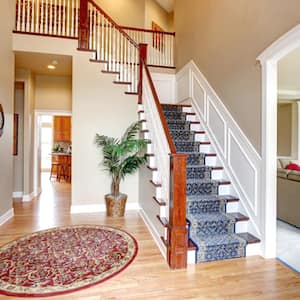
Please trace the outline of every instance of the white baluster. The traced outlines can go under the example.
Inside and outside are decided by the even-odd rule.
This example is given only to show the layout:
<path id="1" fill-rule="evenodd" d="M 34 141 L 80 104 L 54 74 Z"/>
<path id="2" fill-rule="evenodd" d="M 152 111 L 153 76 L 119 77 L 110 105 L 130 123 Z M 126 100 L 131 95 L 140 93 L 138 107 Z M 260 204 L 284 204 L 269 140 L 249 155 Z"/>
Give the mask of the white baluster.
<path id="1" fill-rule="evenodd" d="M 123 36 L 124 35 L 120 34 L 120 71 L 119 69 L 120 73 L 120 81 L 123 81 L 124 79 L 123 73 L 124 71 L 124 49 Z"/>
<path id="2" fill-rule="evenodd" d="M 17 19 L 16 24 L 16 30 L 19 31 L 21 30 L 21 0 L 17 0 L 17 16 L 16 21 Z"/>
<path id="3" fill-rule="evenodd" d="M 91 48 L 94 50 L 96 50 L 96 28 L 97 24 L 96 19 L 96 10 L 97 9 L 93 8 L 92 13 L 92 39 L 93 43 L 91 44 Z"/>
<path id="4" fill-rule="evenodd" d="M 101 29 L 101 60 L 105 60 L 105 51 L 104 44 L 105 38 L 104 40 L 105 36 L 105 21 L 103 16 L 101 13 L 100 17 L 101 15 L 101 23 L 100 21 Z"/>
<path id="5" fill-rule="evenodd" d="M 61 8 L 61 0 L 58 0 L 58 35 L 61 35 L 61 11 L 62 13 Z"/>
<path id="6" fill-rule="evenodd" d="M 63 4 L 62 7 L 63 11 L 62 22 L 62 35 L 65 36 L 66 34 L 66 0 L 63 0 Z"/>
<path id="7" fill-rule="evenodd" d="M 48 0 L 45 0 L 45 32 L 47 35 L 49 31 L 48 30 L 48 24 L 49 26 L 48 21 Z"/>
<path id="8" fill-rule="evenodd" d="M 79 0 L 76 0 L 75 13 L 75 36 L 78 37 L 78 16 L 79 4 Z"/>
<path id="9" fill-rule="evenodd" d="M 108 46 L 109 30 L 108 23 L 105 17 L 104 21 L 105 20 L 104 26 L 106 27 L 104 27 L 105 31 L 105 56 L 104 54 L 105 59 L 104 60 L 108 62 L 108 53 L 109 49 Z M 108 67 L 108 63 L 106 66 Z"/>
<path id="10" fill-rule="evenodd" d="M 53 5 L 52 1 L 54 0 L 50 0 L 49 7 L 49 34 L 51 35 L 53 32 Z"/>
<path id="11" fill-rule="evenodd" d="M 116 71 L 116 29 L 117 28 L 113 27 L 112 34 L 112 67 L 113 71 Z"/>
<path id="12" fill-rule="evenodd" d="M 40 21 L 40 0 L 36 0 L 36 12 L 35 16 L 36 14 L 35 30 L 34 32 L 39 33 Z"/>
<path id="13" fill-rule="evenodd" d="M 170 58 L 172 66 L 174 66 L 174 36 L 171 36 L 172 40 L 172 42 L 170 48 L 171 52 L 170 50 Z"/>
<path id="14" fill-rule="evenodd" d="M 53 9 L 54 18 L 53 31 L 54 35 L 57 35 L 57 0 L 54 0 L 54 11 Z"/>
<path id="15" fill-rule="evenodd" d="M 97 12 L 97 44 L 96 42 L 97 48 L 97 59 L 99 60 L 101 56 L 100 52 L 101 46 L 100 40 L 101 24 L 101 17 L 100 13 Z"/>
<path id="16" fill-rule="evenodd" d="M 73 0 L 72 0 L 70 2 L 70 12 L 71 16 L 70 23 L 70 36 L 73 37 L 74 37 L 74 24 L 75 18 L 74 20 L 75 13 L 74 9 L 75 5 L 75 1 Z"/>
<path id="17" fill-rule="evenodd" d="M 31 10 L 31 20 L 30 22 L 31 26 L 30 31 L 33 32 L 34 32 L 34 26 L 35 22 L 34 24 L 35 8 L 34 10 L 35 6 L 35 2 L 36 1 L 32 0 L 31 5 L 32 3 Z"/>
<path id="18" fill-rule="evenodd" d="M 89 27 L 90 27 L 89 30 L 89 45 L 91 48 L 93 44 L 91 43 L 93 43 L 92 38 L 92 28 L 93 30 L 92 23 L 92 8 L 89 8 L 88 12 L 89 14 L 89 21 L 90 19 L 89 24 L 90 22 Z"/>
<path id="19" fill-rule="evenodd" d="M 66 15 L 67 13 L 66 18 L 66 36 L 70 36 L 70 0 L 67 0 L 66 7 L 67 12 Z"/>

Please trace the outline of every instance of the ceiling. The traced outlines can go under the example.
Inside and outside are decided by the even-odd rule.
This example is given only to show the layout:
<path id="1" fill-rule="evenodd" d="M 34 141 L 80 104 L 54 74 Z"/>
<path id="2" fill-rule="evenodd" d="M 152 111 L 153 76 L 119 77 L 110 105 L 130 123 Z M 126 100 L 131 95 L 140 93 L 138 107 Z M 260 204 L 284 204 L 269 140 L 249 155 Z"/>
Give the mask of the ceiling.
<path id="1" fill-rule="evenodd" d="M 300 47 L 290 53 L 278 62 L 278 87 L 279 93 L 283 98 L 298 99 L 300 98 Z"/>
<path id="2" fill-rule="evenodd" d="M 156 2 L 168 12 L 169 12 L 169 13 L 173 11 L 174 7 L 174 4 L 175 0 L 156 0 Z"/>
<path id="3" fill-rule="evenodd" d="M 15 52 L 15 65 L 16 69 L 26 69 L 31 71 L 36 74 L 50 75 L 61 76 L 72 76 L 72 57 L 63 55 L 46 54 L 27 52 Z M 54 61 L 57 61 L 56 69 L 51 70 L 46 67 Z"/>

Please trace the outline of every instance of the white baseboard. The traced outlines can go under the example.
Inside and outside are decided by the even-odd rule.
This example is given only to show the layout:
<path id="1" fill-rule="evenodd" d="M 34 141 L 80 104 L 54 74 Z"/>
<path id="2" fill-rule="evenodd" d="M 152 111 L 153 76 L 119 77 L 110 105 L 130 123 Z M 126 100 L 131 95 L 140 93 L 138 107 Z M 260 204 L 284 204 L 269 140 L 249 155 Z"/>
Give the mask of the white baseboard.
<path id="1" fill-rule="evenodd" d="M 92 205 L 72 205 L 71 208 L 71 214 L 89 213 L 104 212 L 106 211 L 106 207 L 105 204 L 94 204 Z M 127 203 L 126 206 L 126 210 L 139 210 L 140 208 L 139 204 L 137 203 Z"/>
<path id="2" fill-rule="evenodd" d="M 13 192 L 13 198 L 23 198 L 23 192 L 21 191 L 16 191 L 18 192 Z"/>
<path id="3" fill-rule="evenodd" d="M 14 216 L 14 211 L 12 207 L 10 210 L 9 210 L 1 216 L 0 217 L 0 225 L 2 225 L 6 222 L 11 218 Z"/>
<path id="4" fill-rule="evenodd" d="M 159 235 L 153 226 L 151 222 L 145 213 L 146 212 L 142 209 L 140 209 L 139 213 L 153 238 L 157 245 L 161 253 L 165 260 L 167 259 L 166 256 L 167 250 Z"/>
<path id="5" fill-rule="evenodd" d="M 23 196 L 22 201 L 25 202 L 29 202 L 34 198 L 38 196 L 41 192 L 41 191 L 40 187 L 38 190 L 33 192 L 29 194 L 23 194 Z"/>

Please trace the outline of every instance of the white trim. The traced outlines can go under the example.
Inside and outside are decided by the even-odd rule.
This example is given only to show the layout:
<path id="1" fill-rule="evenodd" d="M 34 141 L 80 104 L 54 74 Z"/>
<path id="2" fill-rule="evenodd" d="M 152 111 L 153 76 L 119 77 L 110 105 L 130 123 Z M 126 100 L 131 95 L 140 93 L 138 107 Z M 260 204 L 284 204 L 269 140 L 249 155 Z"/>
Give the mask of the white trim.
<path id="1" fill-rule="evenodd" d="M 41 193 L 41 188 L 36 189 L 38 190 L 31 192 L 33 193 L 27 194 L 23 194 L 22 201 L 25 202 L 29 202 L 31 201 Z"/>
<path id="2" fill-rule="evenodd" d="M 161 253 L 165 260 L 168 258 L 166 256 L 167 250 L 161 239 L 159 235 L 155 229 L 152 222 L 150 220 L 147 215 L 144 211 L 143 209 L 140 209 L 139 213 L 150 233 L 157 245 Z"/>
<path id="3" fill-rule="evenodd" d="M 2 225 L 8 221 L 8 220 L 14 216 L 14 209 L 12 208 L 10 209 L 5 213 L 1 216 L 0 217 L 0 225 Z"/>
<path id="4" fill-rule="evenodd" d="M 177 102 L 181 102 L 186 98 L 190 98 L 195 113 L 200 121 L 201 127 L 205 132 L 211 144 L 213 152 L 217 153 L 217 163 L 224 167 L 223 176 L 231 182 L 230 193 L 236 196 L 240 199 L 238 206 L 238 211 L 247 215 L 250 219 L 247 226 L 247 231 L 262 239 L 262 233 L 261 220 L 263 217 L 261 209 L 261 157 L 233 118 L 219 97 L 194 62 L 192 60 L 179 71 L 176 77 L 187 85 L 177 86 Z M 198 84 L 203 90 L 203 98 L 197 99 L 205 104 L 202 109 L 204 113 L 201 111 L 194 94 L 194 84 Z M 233 163 L 233 158 L 243 163 L 243 169 L 239 164 Z M 189 93 L 187 96 L 187 87 L 189 87 Z M 216 120 L 219 125 L 215 128 Z"/>
<path id="5" fill-rule="evenodd" d="M 257 58 L 260 62 L 262 66 L 262 192 L 261 197 L 264 202 L 262 206 L 264 217 L 262 220 L 264 244 L 264 256 L 267 258 L 272 258 L 276 256 L 276 197 L 276 174 L 277 142 L 277 78 L 278 68 L 277 64 L 280 59 L 295 49 L 300 48 L 300 25 L 298 25 L 289 31 L 276 41 L 261 54 Z"/>
<path id="6" fill-rule="evenodd" d="M 102 212 L 106 212 L 106 208 L 105 204 L 93 204 L 89 205 L 71 205 L 71 214 L 90 213 Z M 139 203 L 135 203 L 127 203 L 126 206 L 126 210 L 139 210 L 140 208 Z"/>
<path id="7" fill-rule="evenodd" d="M 13 198 L 22 198 L 23 196 L 23 192 L 21 191 L 15 191 L 17 192 L 13 192 Z"/>
<path id="8" fill-rule="evenodd" d="M 300 98 L 300 90 L 288 90 L 278 89 L 278 99 L 287 100 L 299 100 Z"/>
<path id="9" fill-rule="evenodd" d="M 297 155 L 298 155 L 297 159 L 300 160 L 300 100 L 298 103 L 297 101 L 298 117 L 298 121 L 297 119 L 298 125 L 298 151 Z"/>

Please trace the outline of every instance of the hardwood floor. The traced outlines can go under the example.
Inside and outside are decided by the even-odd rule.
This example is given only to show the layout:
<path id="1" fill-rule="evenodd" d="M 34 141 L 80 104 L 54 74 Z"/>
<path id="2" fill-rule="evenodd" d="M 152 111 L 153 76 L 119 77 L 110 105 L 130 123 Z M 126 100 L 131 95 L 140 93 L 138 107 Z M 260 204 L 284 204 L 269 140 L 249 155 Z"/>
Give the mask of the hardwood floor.
<path id="1" fill-rule="evenodd" d="M 75 300 L 80 299 L 97 300 L 136 299 L 151 300 L 200 299 L 300 299 L 300 276 L 289 269 L 274 259 L 266 260 L 260 257 L 251 257 L 244 259 L 237 259 L 189 266 L 187 270 L 171 271 L 166 264 L 141 218 L 137 212 L 127 212 L 125 218 L 106 218 L 103 213 L 69 215 L 70 203 L 70 184 L 51 183 L 45 178 L 42 196 L 26 204 L 19 201 L 14 202 L 15 216 L 0 228 L 0 241 L 1 245 L 21 236 L 35 231 L 58 226 L 76 224 L 103 224 L 121 228 L 129 232 L 137 239 L 139 246 L 139 251 L 135 260 L 127 269 L 111 279 L 93 287 L 77 292 L 60 296 L 46 298 L 42 299 L 70 299 Z M 21 299 L 19 298 L 9 297 L 0 295 L 0 299 Z"/>

